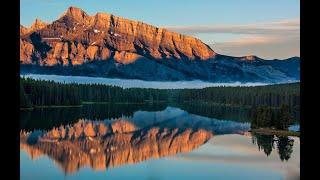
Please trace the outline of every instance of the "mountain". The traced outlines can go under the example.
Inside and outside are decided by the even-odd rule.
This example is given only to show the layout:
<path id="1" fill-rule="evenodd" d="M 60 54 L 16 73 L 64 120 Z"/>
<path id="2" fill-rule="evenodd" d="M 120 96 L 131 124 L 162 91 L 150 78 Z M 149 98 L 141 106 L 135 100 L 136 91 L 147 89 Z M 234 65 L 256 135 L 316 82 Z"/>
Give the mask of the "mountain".
<path id="1" fill-rule="evenodd" d="M 31 32 L 37 31 L 42 29 L 48 24 L 44 22 L 39 19 L 36 19 L 35 22 L 34 21 L 30 28 L 27 28 L 21 25 L 20 26 L 20 35 L 22 35 L 22 36 Z"/>
<path id="2" fill-rule="evenodd" d="M 132 164 L 141 162 L 152 158 L 155 159 L 174 155 L 180 153 L 184 153 L 192 151 L 205 143 L 213 136 L 212 132 L 202 129 L 180 128 L 173 128 L 152 126 L 141 129 L 136 129 L 135 125 L 126 120 L 118 119 L 110 123 L 102 121 L 87 121 L 81 120 L 73 125 L 69 126 L 54 128 L 46 132 L 28 132 L 22 131 L 20 134 L 20 147 L 26 151 L 30 155 L 32 159 L 46 155 L 55 161 L 58 166 L 67 174 L 71 174 L 84 167 L 90 167 L 95 170 L 103 170 L 127 164 Z"/>
<path id="3" fill-rule="evenodd" d="M 190 36 L 184 35 L 137 21 L 130 20 L 110 14 L 101 13 L 91 16 L 79 8 L 71 7 L 55 21 L 49 24 L 36 20 L 30 28 L 20 27 L 20 55 L 21 73 L 31 73 L 109 77 L 163 81 L 192 80 L 197 79 L 215 82 L 232 82 L 236 81 L 247 82 L 279 82 L 291 80 L 299 80 L 300 69 L 299 60 L 294 59 L 282 60 L 264 60 L 255 56 L 233 57 L 218 54 L 198 39 Z"/>

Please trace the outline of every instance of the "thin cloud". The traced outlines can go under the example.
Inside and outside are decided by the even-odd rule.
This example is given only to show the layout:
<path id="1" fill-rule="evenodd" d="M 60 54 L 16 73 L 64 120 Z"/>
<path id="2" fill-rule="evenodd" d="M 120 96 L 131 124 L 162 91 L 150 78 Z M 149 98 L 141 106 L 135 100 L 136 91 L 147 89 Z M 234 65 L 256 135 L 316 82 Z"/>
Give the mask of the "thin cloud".
<path id="1" fill-rule="evenodd" d="M 220 33 L 243 34 L 270 34 L 268 35 L 275 34 L 284 34 L 299 33 L 300 31 L 300 20 L 298 19 L 291 19 L 289 20 L 285 20 L 273 22 L 261 23 L 242 25 L 209 25 L 187 26 L 170 26 L 166 27 L 167 29 L 178 32 L 188 34 L 209 33 Z"/>
<path id="2" fill-rule="evenodd" d="M 209 45 L 217 52 L 221 54 L 225 54 L 234 56 L 255 55 L 263 58 L 270 59 L 285 59 L 294 56 L 300 56 L 300 40 L 297 38 L 292 38 L 270 37 L 253 37 L 251 38 L 247 38 L 237 39 L 232 41 L 222 42 L 214 44 Z"/>
<path id="3" fill-rule="evenodd" d="M 277 59 L 282 59 L 294 56 L 300 56 L 300 21 L 299 17 L 294 19 L 287 19 L 279 21 L 269 22 L 264 22 L 252 24 L 236 25 L 211 25 L 189 26 L 182 26 L 166 27 L 170 30 L 190 35 L 197 36 L 201 34 L 221 34 L 221 36 L 228 34 L 236 35 L 234 39 L 217 42 L 213 44 L 208 43 L 215 51 L 221 54 L 234 55 L 232 56 L 256 55 L 263 58 L 270 59 L 279 58 Z M 209 39 L 200 39 L 205 42 Z"/>
<path id="4" fill-rule="evenodd" d="M 274 42 L 280 41 L 281 40 L 275 37 L 256 36 L 251 36 L 253 37 L 248 37 L 236 39 L 231 41 L 227 41 L 223 43 L 225 44 L 240 45 L 246 45 L 263 44 L 268 44 Z"/>

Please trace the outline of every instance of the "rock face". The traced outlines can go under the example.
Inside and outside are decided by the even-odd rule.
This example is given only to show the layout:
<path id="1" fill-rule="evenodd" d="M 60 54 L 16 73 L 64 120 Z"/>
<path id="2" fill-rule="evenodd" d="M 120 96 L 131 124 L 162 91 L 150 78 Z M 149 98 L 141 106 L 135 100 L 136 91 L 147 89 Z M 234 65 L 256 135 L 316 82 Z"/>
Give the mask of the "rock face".
<path id="1" fill-rule="evenodd" d="M 80 9 L 75 7 L 70 7 L 59 19 L 48 25 L 37 19 L 31 27 L 27 34 L 23 28 L 21 28 L 21 38 L 23 42 L 27 41 L 35 46 L 34 41 L 38 37 L 39 42 L 44 46 L 46 45 L 50 47 L 47 52 L 43 52 L 44 56 L 35 60 L 43 62 L 39 64 L 50 66 L 60 64 L 67 65 L 64 59 L 70 59 L 72 64 L 81 64 L 86 61 L 97 60 L 106 60 L 112 57 L 121 63 L 125 64 L 133 62 L 140 57 L 145 57 L 153 59 L 171 58 L 180 59 L 191 59 L 189 60 L 199 59 L 204 60 L 214 56 L 215 52 L 209 47 L 196 38 L 172 32 L 165 29 L 159 28 L 140 22 L 117 17 L 110 14 L 98 13 L 94 16 L 90 16 Z M 25 64 L 29 64 L 30 57 L 21 56 L 21 63 Z M 33 52 L 29 51 L 29 56 L 32 56 Z M 32 33 L 37 36 L 32 37 Z"/>
<path id="2" fill-rule="evenodd" d="M 44 22 L 39 19 L 36 19 L 35 22 L 34 21 L 30 28 L 27 28 L 21 25 L 20 26 L 20 36 L 23 36 L 29 34 L 27 33 L 31 33 L 42 29 L 48 25 L 48 24 Z"/>
<path id="3" fill-rule="evenodd" d="M 29 29 L 21 25 L 20 26 L 20 36 L 22 36 L 28 33 L 29 30 L 27 30 Z"/>
<path id="4" fill-rule="evenodd" d="M 37 140 L 33 143 L 29 142 L 34 133 L 20 132 L 20 148 L 25 150 L 34 159 L 42 155 L 46 155 L 55 160 L 65 173 L 69 174 L 77 171 L 82 167 L 89 166 L 96 170 L 102 170 L 113 167 L 128 164 L 137 163 L 152 158 L 158 158 L 177 154 L 183 152 L 189 152 L 208 141 L 213 135 L 212 133 L 203 129 L 180 128 L 169 128 L 154 126 L 141 129 L 136 129 L 133 124 L 127 121 L 118 119 L 109 124 L 103 122 L 89 121 L 85 121 L 81 120 L 72 126 L 56 128 L 38 135 Z"/>
<path id="5" fill-rule="evenodd" d="M 39 19 L 36 19 L 35 21 L 31 26 L 30 30 L 28 31 L 32 32 L 40 30 L 47 26 L 47 23 L 43 22 Z"/>
<path id="6" fill-rule="evenodd" d="M 213 51 L 210 47 L 199 40 L 193 37 L 177 33 L 140 22 L 118 17 L 111 14 L 101 13 L 91 16 L 77 7 L 70 7 L 59 19 L 49 24 L 44 23 L 39 20 L 35 21 L 30 29 L 20 26 L 20 54 L 21 72 L 31 72 L 40 73 L 108 77 L 133 78 L 147 80 L 187 80 L 198 79 L 210 81 L 279 81 L 279 79 L 294 79 L 284 72 L 268 64 L 263 63 L 264 61 L 254 56 L 239 57 L 239 58 L 220 55 Z M 262 75 L 251 70 L 257 66 L 263 70 Z M 295 71 L 297 75 L 300 72 Z"/>

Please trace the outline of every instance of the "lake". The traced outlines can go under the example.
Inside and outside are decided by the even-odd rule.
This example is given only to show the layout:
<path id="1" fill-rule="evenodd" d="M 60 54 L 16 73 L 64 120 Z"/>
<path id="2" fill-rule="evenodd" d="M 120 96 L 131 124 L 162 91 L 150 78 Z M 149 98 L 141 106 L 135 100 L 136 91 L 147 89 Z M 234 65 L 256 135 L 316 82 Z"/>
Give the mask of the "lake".
<path id="1" fill-rule="evenodd" d="M 250 109 L 220 106 L 201 106 L 194 104 L 173 104 L 158 103 L 154 104 L 102 104 L 84 105 L 80 107 L 35 109 L 31 111 L 21 111 L 20 118 L 20 179 L 223 179 L 300 179 L 300 139 L 296 137 L 281 137 L 253 134 L 249 133 L 250 125 Z M 299 130 L 299 125 L 295 124 L 292 129 Z"/>

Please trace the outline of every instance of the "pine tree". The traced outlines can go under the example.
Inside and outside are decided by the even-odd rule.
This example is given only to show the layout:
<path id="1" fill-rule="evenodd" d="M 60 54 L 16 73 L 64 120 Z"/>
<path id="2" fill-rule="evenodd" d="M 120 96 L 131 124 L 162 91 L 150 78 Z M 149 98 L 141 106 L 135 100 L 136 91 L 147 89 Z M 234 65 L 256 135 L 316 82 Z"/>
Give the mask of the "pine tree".
<path id="1" fill-rule="evenodd" d="M 282 104 L 280 108 L 279 117 L 278 129 L 282 129 L 287 130 L 290 124 L 292 123 L 293 119 L 290 113 L 290 110 L 289 105 Z"/>

